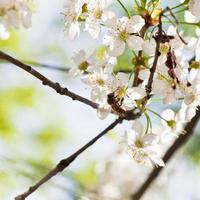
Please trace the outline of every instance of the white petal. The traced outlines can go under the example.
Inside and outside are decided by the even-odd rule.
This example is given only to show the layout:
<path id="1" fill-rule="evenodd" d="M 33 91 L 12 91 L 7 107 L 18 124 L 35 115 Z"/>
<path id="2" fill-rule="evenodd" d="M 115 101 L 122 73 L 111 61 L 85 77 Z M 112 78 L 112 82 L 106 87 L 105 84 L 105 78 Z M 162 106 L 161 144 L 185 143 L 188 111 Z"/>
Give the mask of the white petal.
<path id="1" fill-rule="evenodd" d="M 114 12 L 105 12 L 102 17 L 102 20 L 105 26 L 112 29 L 116 30 L 117 28 L 117 20 L 116 16 Z"/>
<path id="2" fill-rule="evenodd" d="M 15 2 L 15 0 L 1 0 L 0 3 L 0 8 L 8 8 L 13 6 Z"/>
<path id="3" fill-rule="evenodd" d="M 138 139 L 140 139 L 140 135 L 136 132 L 133 130 L 129 130 L 129 131 L 124 133 L 126 133 L 125 137 L 126 135 L 127 144 L 130 145 L 135 145 L 135 141 Z"/>
<path id="4" fill-rule="evenodd" d="M 123 109 L 127 110 L 131 110 L 136 107 L 136 103 L 135 99 L 134 99 L 130 97 L 128 97 L 126 96 L 123 101 L 122 108 L 123 106 Z"/>
<path id="5" fill-rule="evenodd" d="M 144 41 L 141 37 L 133 35 L 130 35 L 128 39 L 127 38 L 127 43 L 130 49 L 131 49 L 137 52 L 138 51 L 142 50 L 142 46 Z"/>
<path id="6" fill-rule="evenodd" d="M 66 32 L 69 38 L 71 39 L 75 39 L 79 37 L 80 33 L 80 28 L 78 23 L 71 23 L 70 26 L 66 27 Z"/>
<path id="7" fill-rule="evenodd" d="M 165 165 L 165 164 L 162 159 L 157 156 L 153 155 L 150 155 L 149 157 L 157 166 L 164 167 Z"/>
<path id="8" fill-rule="evenodd" d="M 186 116 L 186 121 L 189 121 L 195 116 L 196 112 L 196 105 L 191 105 L 187 107 L 186 111 L 186 115 L 185 118 Z"/>
<path id="9" fill-rule="evenodd" d="M 172 91 L 167 91 L 167 93 L 164 99 L 163 100 L 164 105 L 165 104 L 169 104 L 173 103 L 176 99 L 174 90 L 170 90 Z"/>
<path id="10" fill-rule="evenodd" d="M 168 83 L 164 80 L 161 80 L 155 79 L 153 83 L 153 88 L 152 88 L 154 93 L 158 95 L 164 96 L 166 95 L 166 91 L 167 91 L 169 87 Z"/>
<path id="11" fill-rule="evenodd" d="M 150 72 L 149 69 L 144 69 L 146 70 L 141 70 L 139 73 L 139 78 L 143 80 L 148 80 L 149 76 L 150 76 Z"/>
<path id="12" fill-rule="evenodd" d="M 200 19 L 200 11 L 199 13 L 200 7 L 200 1 L 198 0 L 190 0 L 188 4 L 189 7 L 189 11 L 198 19 Z"/>
<path id="13" fill-rule="evenodd" d="M 25 28 L 30 28 L 32 24 L 31 20 L 32 16 L 31 12 L 25 12 L 22 17 L 22 20 L 24 21 L 22 21 Z"/>
<path id="14" fill-rule="evenodd" d="M 150 40 L 145 41 L 142 45 L 143 51 L 149 56 L 151 56 L 155 54 L 156 43 L 154 39 L 152 39 L 149 41 Z"/>
<path id="15" fill-rule="evenodd" d="M 122 55 L 125 49 L 125 43 L 123 41 L 116 39 L 118 40 L 113 41 L 112 45 L 110 47 L 108 52 L 110 56 L 116 57 Z"/>
<path id="16" fill-rule="evenodd" d="M 142 139 L 143 143 L 143 144 L 148 146 L 149 145 L 153 145 L 157 144 L 159 140 L 159 136 L 155 134 L 152 133 L 144 135 Z"/>
<path id="17" fill-rule="evenodd" d="M 146 96 L 146 92 L 143 88 L 139 87 L 134 87 L 133 86 L 132 91 L 130 95 L 134 97 L 135 100 L 141 99 Z"/>
<path id="18" fill-rule="evenodd" d="M 105 119 L 108 115 L 110 113 L 111 109 L 109 105 L 100 105 L 97 111 L 98 114 L 100 119 Z"/>
<path id="19" fill-rule="evenodd" d="M 115 81 L 117 85 L 115 86 L 118 87 L 122 87 L 127 85 L 128 84 L 129 76 L 129 75 L 122 72 L 118 72 L 120 73 L 117 73 Z"/>
<path id="20" fill-rule="evenodd" d="M 185 20 L 190 23 L 192 23 L 197 22 L 197 20 L 195 16 L 190 12 L 187 10 L 185 12 Z"/>
<path id="21" fill-rule="evenodd" d="M 137 15 L 136 16 L 132 16 L 128 21 L 127 24 L 126 29 L 128 33 L 136 33 L 140 31 L 144 25 L 145 24 L 144 20 L 141 16 Z"/>
<path id="22" fill-rule="evenodd" d="M 133 123 L 132 127 L 133 131 L 139 134 L 140 135 L 142 135 L 143 131 L 143 127 L 142 123 L 138 120 L 135 120 Z"/>
<path id="23" fill-rule="evenodd" d="M 72 67 L 69 71 L 69 75 L 73 77 L 74 78 L 80 74 L 81 73 L 79 69 L 76 67 Z"/>
<path id="24" fill-rule="evenodd" d="M 8 23 L 15 27 L 15 28 L 19 28 L 20 23 L 20 19 L 17 11 L 12 10 L 8 12 L 7 15 L 8 19 Z"/>
<path id="25" fill-rule="evenodd" d="M 0 23 L 0 39 L 5 40 L 9 38 L 10 37 L 10 33 L 9 32 L 2 23 L 1 25 Z"/>
<path id="26" fill-rule="evenodd" d="M 161 114 L 161 116 L 165 119 L 169 121 L 170 120 L 174 120 L 175 119 L 175 115 L 174 111 L 170 109 L 168 109 L 164 110 Z"/>
<path id="27" fill-rule="evenodd" d="M 93 19 L 89 18 L 87 18 L 85 22 L 85 30 L 88 31 L 89 34 L 95 39 L 97 39 L 99 36 L 101 29 L 100 24 L 98 24 L 98 22 Z"/>
<path id="28" fill-rule="evenodd" d="M 86 59 L 86 52 L 84 50 L 80 50 L 80 51 L 74 53 L 74 56 L 73 54 L 72 58 L 74 62 L 77 66 L 76 67 L 78 67 L 78 65 L 85 61 Z"/>

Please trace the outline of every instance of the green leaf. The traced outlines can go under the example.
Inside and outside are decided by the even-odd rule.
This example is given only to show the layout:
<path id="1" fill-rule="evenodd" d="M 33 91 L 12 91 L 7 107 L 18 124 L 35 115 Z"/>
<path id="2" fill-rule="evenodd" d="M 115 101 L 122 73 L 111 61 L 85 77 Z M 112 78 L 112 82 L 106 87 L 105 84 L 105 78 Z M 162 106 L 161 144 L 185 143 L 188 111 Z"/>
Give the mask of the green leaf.
<path id="1" fill-rule="evenodd" d="M 127 73 L 132 72 L 132 71 L 134 67 L 132 63 L 132 60 L 133 54 L 130 50 L 126 49 L 124 54 L 118 57 L 118 62 L 114 69 L 114 73 L 123 72 Z"/>

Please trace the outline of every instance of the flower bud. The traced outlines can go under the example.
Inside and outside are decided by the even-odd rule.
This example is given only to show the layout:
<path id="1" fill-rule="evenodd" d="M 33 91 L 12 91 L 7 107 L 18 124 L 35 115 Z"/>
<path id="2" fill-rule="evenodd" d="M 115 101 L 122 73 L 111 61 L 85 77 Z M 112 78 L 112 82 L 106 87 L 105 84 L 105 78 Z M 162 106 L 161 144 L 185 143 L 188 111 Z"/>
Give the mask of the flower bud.
<path id="1" fill-rule="evenodd" d="M 175 128 L 176 124 L 176 121 L 174 120 L 169 120 L 168 122 L 167 120 L 167 125 L 171 128 Z"/>

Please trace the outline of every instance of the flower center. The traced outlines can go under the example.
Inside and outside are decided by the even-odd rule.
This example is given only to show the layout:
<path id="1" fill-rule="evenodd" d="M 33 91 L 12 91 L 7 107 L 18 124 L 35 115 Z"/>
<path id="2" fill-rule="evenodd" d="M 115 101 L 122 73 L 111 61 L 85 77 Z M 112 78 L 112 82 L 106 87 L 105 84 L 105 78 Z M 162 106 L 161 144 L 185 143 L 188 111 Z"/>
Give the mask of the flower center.
<path id="1" fill-rule="evenodd" d="M 125 31 L 121 31 L 119 34 L 120 41 L 121 40 L 125 42 L 127 39 L 129 34 Z"/>
<path id="2" fill-rule="evenodd" d="M 103 87 L 105 84 L 104 80 L 100 79 L 97 79 L 96 83 L 100 86 Z"/>
<path id="3" fill-rule="evenodd" d="M 118 97 L 121 98 L 125 97 L 126 95 L 126 87 L 122 87 L 118 88 L 116 92 Z"/>
<path id="4" fill-rule="evenodd" d="M 200 62 L 198 61 L 192 61 L 191 65 L 190 66 L 191 68 L 196 69 L 200 69 Z"/>
<path id="5" fill-rule="evenodd" d="M 99 9 L 95 9 L 93 12 L 94 15 L 96 19 L 101 19 L 102 17 L 103 11 Z"/>
<path id="6" fill-rule="evenodd" d="M 192 94 L 191 96 L 192 102 L 196 101 L 198 98 L 198 94 Z"/>
<path id="7" fill-rule="evenodd" d="M 87 13 L 88 11 L 87 3 L 85 3 L 84 5 L 83 3 L 82 9 L 82 13 Z"/>
<path id="8" fill-rule="evenodd" d="M 161 42 L 159 51 L 161 54 L 165 54 L 164 55 L 168 53 L 170 49 L 170 47 L 169 43 L 162 43 Z"/>
<path id="9" fill-rule="evenodd" d="M 169 120 L 168 122 L 167 120 L 167 125 L 171 128 L 175 128 L 176 126 L 176 121 L 174 120 Z"/>
<path id="10" fill-rule="evenodd" d="M 89 65 L 90 64 L 86 61 L 82 62 L 79 66 L 79 69 L 82 71 L 86 71 Z"/>
<path id="11" fill-rule="evenodd" d="M 135 146 L 138 148 L 142 148 L 143 146 L 143 144 L 139 139 L 135 141 Z"/>

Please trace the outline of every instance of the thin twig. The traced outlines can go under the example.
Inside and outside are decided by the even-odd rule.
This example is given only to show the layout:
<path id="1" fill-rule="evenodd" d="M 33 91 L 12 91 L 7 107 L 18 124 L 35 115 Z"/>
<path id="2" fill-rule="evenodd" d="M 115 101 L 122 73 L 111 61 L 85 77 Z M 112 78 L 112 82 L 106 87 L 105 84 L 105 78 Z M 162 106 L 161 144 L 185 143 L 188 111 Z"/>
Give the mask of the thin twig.
<path id="1" fill-rule="evenodd" d="M 21 62 L 32 65 L 47 69 L 52 70 L 54 70 L 64 72 L 69 72 L 70 68 L 68 68 L 64 66 L 50 64 L 44 63 L 33 61 L 21 61 Z"/>
<path id="2" fill-rule="evenodd" d="M 87 149 L 90 147 L 97 141 L 102 137 L 105 135 L 118 124 L 122 122 L 124 120 L 121 118 L 119 118 L 116 120 L 111 124 L 104 130 L 98 135 L 90 141 L 77 151 L 71 155 L 67 158 L 60 161 L 54 169 L 53 169 L 38 182 L 33 186 L 28 189 L 27 191 L 20 195 L 16 197 L 15 196 L 15 200 L 24 200 L 30 195 L 34 192 L 42 185 L 48 181 L 53 177 L 64 170 L 66 168 L 81 154 Z"/>
<path id="3" fill-rule="evenodd" d="M 64 66 L 50 64 L 39 62 L 33 61 L 29 61 L 19 60 L 22 62 L 26 64 L 33 65 L 31 66 L 36 66 L 38 67 L 47 69 L 52 70 L 63 72 L 69 72 L 70 68 L 67 68 Z M 7 62 L 6 60 L 5 62 Z"/>
<path id="4" fill-rule="evenodd" d="M 180 40 L 186 45 L 187 45 L 187 43 L 182 37 L 179 32 L 178 28 L 179 24 L 179 22 L 175 15 L 169 7 L 165 8 L 170 11 L 168 12 L 172 15 L 171 16 L 175 21 L 175 23 L 173 23 L 173 22 L 168 16 L 164 15 L 163 16 L 167 18 L 172 24 L 173 25 Z"/>
<path id="5" fill-rule="evenodd" d="M 46 85 L 52 88 L 58 93 L 61 95 L 64 95 L 69 97 L 73 99 L 81 102 L 92 107 L 93 108 L 97 109 L 99 105 L 91 101 L 90 100 L 83 97 L 68 90 L 67 88 L 61 87 L 59 83 L 55 82 L 52 81 L 34 69 L 30 66 L 25 64 L 18 60 L 5 53 L 1 51 L 0 52 L 0 59 L 7 61 L 15 65 L 24 70 L 35 77 L 41 81 L 43 85 Z"/>
<path id="6" fill-rule="evenodd" d="M 178 149 L 184 145 L 190 137 L 194 134 L 194 130 L 197 124 L 200 119 L 200 109 L 199 107 L 195 116 L 191 121 L 187 123 L 184 130 L 185 134 L 180 135 L 179 137 L 167 151 L 164 156 L 162 160 L 166 163 L 171 159 Z M 132 200 L 139 200 L 144 194 L 148 189 L 164 168 L 160 167 L 158 168 L 154 168 L 147 179 L 144 183 L 138 190 L 133 196 L 132 194 Z"/>

